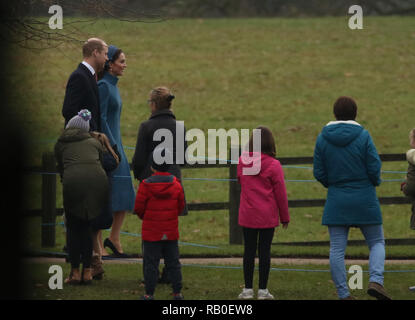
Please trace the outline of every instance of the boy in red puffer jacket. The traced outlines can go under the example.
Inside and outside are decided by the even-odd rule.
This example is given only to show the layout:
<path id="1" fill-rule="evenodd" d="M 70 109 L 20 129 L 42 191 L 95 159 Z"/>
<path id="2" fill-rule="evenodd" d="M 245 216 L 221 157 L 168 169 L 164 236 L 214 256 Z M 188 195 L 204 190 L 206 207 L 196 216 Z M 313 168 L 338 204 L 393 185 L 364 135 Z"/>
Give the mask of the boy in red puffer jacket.
<path id="1" fill-rule="evenodd" d="M 139 186 L 136 197 L 134 212 L 143 220 L 142 227 L 143 253 L 143 263 L 146 295 L 142 298 L 145 300 L 152 300 L 158 279 L 160 258 L 163 258 L 166 266 L 167 272 L 172 283 L 173 293 L 173 299 L 178 300 L 184 299 L 181 293 L 182 284 L 181 265 L 179 259 L 178 238 L 179 240 L 178 223 L 178 215 L 183 209 L 185 204 L 184 199 L 184 193 L 179 180 L 168 172 L 169 165 L 165 163 L 161 164 L 156 163 L 153 156 L 151 168 L 153 172 L 152 176 L 142 181 Z M 166 150 L 166 154 L 170 151 Z"/>

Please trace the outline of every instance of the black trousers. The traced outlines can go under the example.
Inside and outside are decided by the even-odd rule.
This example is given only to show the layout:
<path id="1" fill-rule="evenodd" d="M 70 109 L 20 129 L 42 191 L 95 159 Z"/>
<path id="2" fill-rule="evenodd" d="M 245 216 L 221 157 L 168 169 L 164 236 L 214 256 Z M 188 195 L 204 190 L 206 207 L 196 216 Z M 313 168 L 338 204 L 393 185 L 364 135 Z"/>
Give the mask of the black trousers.
<path id="1" fill-rule="evenodd" d="M 162 270 L 160 280 L 159 278 L 158 282 L 166 283 L 170 283 L 170 281 L 167 272 L 166 266 L 165 264 Z M 143 275 L 143 279 L 145 283 L 145 268 L 144 251 L 144 241 L 141 242 L 141 247 L 143 258 L 143 269 L 142 267 Z"/>
<path id="2" fill-rule="evenodd" d="M 153 242 L 149 241 L 143 241 L 143 262 L 145 286 L 146 294 L 153 295 L 158 281 L 159 273 L 159 267 L 160 259 L 164 258 L 167 273 L 172 284 L 173 293 L 180 293 L 182 286 L 182 282 L 181 265 L 179 259 L 178 240 L 174 240 L 172 241 L 157 241 Z"/>
<path id="3" fill-rule="evenodd" d="M 270 270 L 271 246 L 275 228 L 263 229 L 252 229 L 243 227 L 244 243 L 244 248 L 243 265 L 245 284 L 245 288 L 253 288 L 253 279 L 255 264 L 255 259 L 257 248 L 258 246 L 259 266 L 259 289 L 266 289 Z"/>
<path id="4" fill-rule="evenodd" d="M 73 269 L 78 269 L 81 262 L 84 268 L 90 268 L 91 264 L 93 248 L 92 232 L 90 224 L 88 221 L 77 218 L 76 217 L 66 216 L 67 235 L 67 239 L 69 260 Z"/>

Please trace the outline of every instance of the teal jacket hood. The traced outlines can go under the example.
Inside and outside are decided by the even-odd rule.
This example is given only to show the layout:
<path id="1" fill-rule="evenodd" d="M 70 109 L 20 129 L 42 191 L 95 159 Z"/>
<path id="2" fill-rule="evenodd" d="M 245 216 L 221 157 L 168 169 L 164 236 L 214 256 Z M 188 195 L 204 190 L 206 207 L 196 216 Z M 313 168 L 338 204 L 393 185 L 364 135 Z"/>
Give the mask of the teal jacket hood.
<path id="1" fill-rule="evenodd" d="M 316 142 L 313 160 L 313 175 L 324 187 L 328 188 L 322 223 L 324 225 L 354 226 L 382 224 L 382 217 L 375 187 L 381 183 L 381 161 L 369 132 L 354 121 L 333 121 L 324 127 Z"/>
<path id="2" fill-rule="evenodd" d="M 364 129 L 356 122 L 331 122 L 323 128 L 322 132 L 322 136 L 329 142 L 334 145 L 341 147 L 347 146 L 353 141 L 361 134 Z"/>

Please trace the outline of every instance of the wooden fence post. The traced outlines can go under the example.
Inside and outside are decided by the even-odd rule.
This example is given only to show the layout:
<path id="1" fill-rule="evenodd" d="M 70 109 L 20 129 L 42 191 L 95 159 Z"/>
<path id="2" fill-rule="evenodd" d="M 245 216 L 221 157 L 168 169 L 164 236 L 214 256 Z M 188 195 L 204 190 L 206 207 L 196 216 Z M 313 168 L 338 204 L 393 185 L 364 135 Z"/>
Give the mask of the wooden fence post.
<path id="1" fill-rule="evenodd" d="M 238 224 L 238 220 L 240 199 L 240 195 L 241 189 L 240 184 L 236 181 L 231 181 L 237 179 L 237 164 L 231 162 L 229 168 L 229 180 L 230 178 L 229 187 L 229 244 L 243 244 L 243 237 L 242 228 Z M 237 148 L 232 146 L 229 154 L 232 155 L 232 149 Z M 230 156 L 229 159 L 236 160 Z M 238 155 L 240 149 L 238 145 Z"/>
<path id="2" fill-rule="evenodd" d="M 47 152 L 42 154 L 42 170 L 45 172 L 42 176 L 42 211 L 41 244 L 42 247 L 54 247 L 56 242 L 55 240 L 56 230 L 56 175 L 51 173 L 56 173 L 56 165 L 54 153 L 50 152 Z"/>

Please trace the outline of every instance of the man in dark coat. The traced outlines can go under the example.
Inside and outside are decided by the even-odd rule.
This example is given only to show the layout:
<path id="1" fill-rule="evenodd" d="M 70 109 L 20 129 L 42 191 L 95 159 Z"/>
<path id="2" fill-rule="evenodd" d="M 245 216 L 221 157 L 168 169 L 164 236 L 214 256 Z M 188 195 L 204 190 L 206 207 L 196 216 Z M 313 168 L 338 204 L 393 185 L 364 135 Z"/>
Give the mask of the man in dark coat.
<path id="1" fill-rule="evenodd" d="M 97 84 L 97 72 L 103 70 L 107 58 L 108 46 L 103 40 L 96 38 L 89 38 L 82 47 L 83 53 L 83 60 L 69 78 L 66 88 L 65 96 L 63 104 L 62 113 L 65 119 L 65 126 L 71 118 L 77 115 L 80 110 L 87 109 L 92 113 L 92 118 L 90 122 L 91 131 L 101 131 L 100 116 L 99 96 Z"/>

